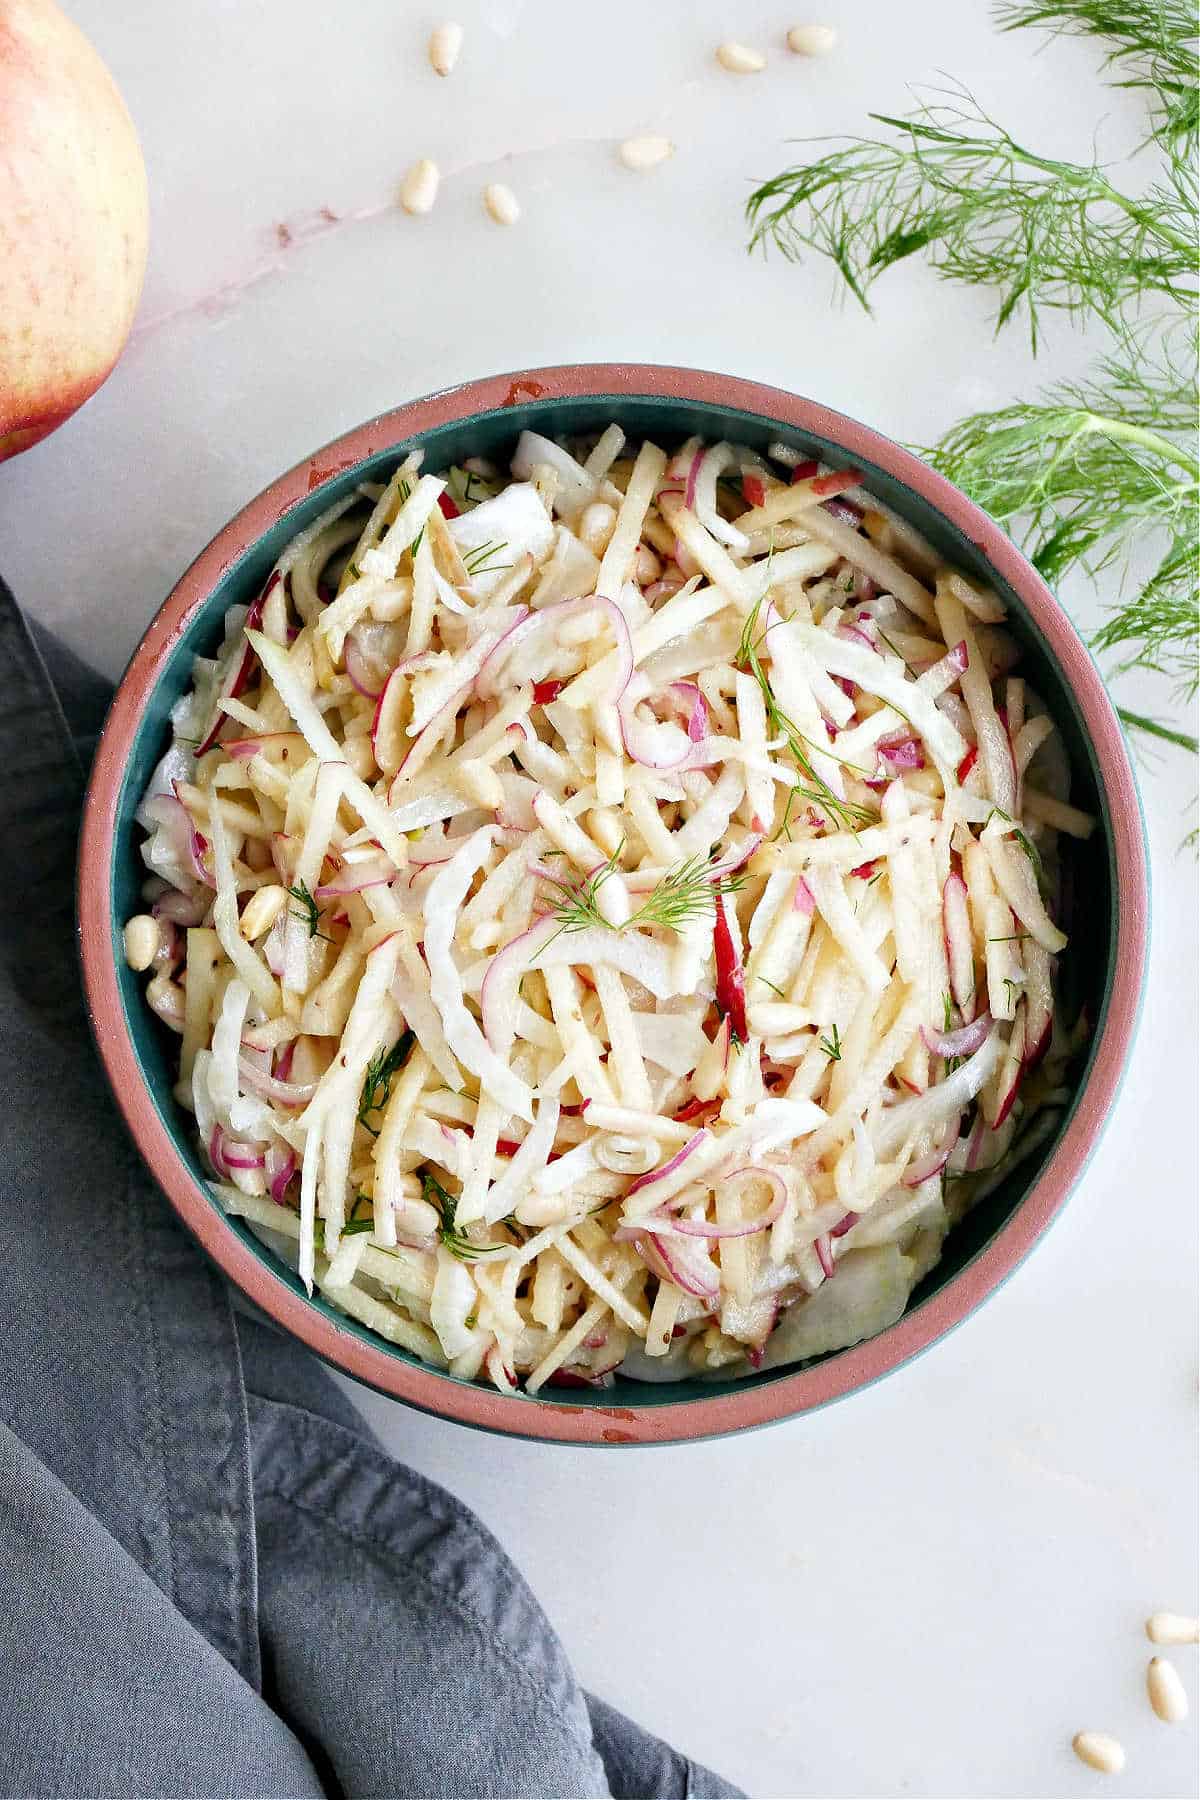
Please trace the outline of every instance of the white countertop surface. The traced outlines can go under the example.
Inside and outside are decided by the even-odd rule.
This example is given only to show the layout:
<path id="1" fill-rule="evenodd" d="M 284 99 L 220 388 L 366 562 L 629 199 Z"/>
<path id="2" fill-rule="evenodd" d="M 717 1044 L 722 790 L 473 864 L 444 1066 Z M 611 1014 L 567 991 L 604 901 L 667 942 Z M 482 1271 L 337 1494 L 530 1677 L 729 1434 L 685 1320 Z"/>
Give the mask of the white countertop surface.
<path id="1" fill-rule="evenodd" d="M 0 564 L 22 602 L 114 675 L 185 564 L 243 501 L 308 450 L 391 404 L 476 374 L 559 360 L 632 358 L 721 368 L 809 393 L 908 441 L 929 438 L 960 414 L 1081 368 L 1086 346 L 1053 322 L 1036 374 L 1019 327 L 993 342 L 986 298 L 904 269 L 880 291 L 876 320 L 834 304 L 829 268 L 747 258 L 741 212 L 750 180 L 783 166 L 786 139 L 860 127 L 869 109 L 902 110 L 906 85 L 956 74 L 1023 136 L 1069 153 L 1116 153 L 1142 135 L 1139 99 L 1101 87 L 1094 47 L 994 33 L 984 0 L 870 0 L 814 13 L 840 26 L 840 48 L 823 64 L 775 51 L 765 75 L 738 79 L 716 69 L 711 50 L 724 37 L 777 46 L 794 18 L 757 0 L 557 7 L 534 0 L 454 0 L 467 45 L 449 82 L 430 73 L 423 44 L 439 14 L 388 0 L 170 0 L 67 0 L 115 72 L 143 136 L 153 196 L 152 258 L 135 339 L 107 386 L 67 428 L 0 472 Z M 1196 863 L 1180 847 L 1197 781 L 1184 756 L 1170 753 L 1141 768 L 1156 889 L 1151 974 L 1139 1044 L 1102 1150 L 1051 1236 L 985 1309 L 913 1366 L 828 1411 L 739 1440 L 664 1450 L 589 1452 L 489 1439 L 353 1390 L 393 1451 L 468 1500 L 512 1551 L 558 1627 L 585 1683 L 760 1796 L 1068 1796 L 1104 1787 L 1068 1749 L 1081 1726 L 1116 1732 L 1130 1755 L 1114 1794 L 1194 1794 L 1195 1725 L 1161 1726 L 1144 1700 L 1147 1612 L 1196 1609 Z M 434 215 L 414 221 L 391 207 L 399 174 L 422 154 L 441 162 L 444 186 Z M 638 130 L 664 130 L 679 143 L 674 161 L 643 177 L 617 166 L 615 142 Z M 483 216 L 480 187 L 499 178 L 516 189 L 525 215 L 508 231 Z M 1196 1650 L 1173 1653 L 1197 1706 Z M 1133 681 L 1130 704 L 1162 703 Z"/>

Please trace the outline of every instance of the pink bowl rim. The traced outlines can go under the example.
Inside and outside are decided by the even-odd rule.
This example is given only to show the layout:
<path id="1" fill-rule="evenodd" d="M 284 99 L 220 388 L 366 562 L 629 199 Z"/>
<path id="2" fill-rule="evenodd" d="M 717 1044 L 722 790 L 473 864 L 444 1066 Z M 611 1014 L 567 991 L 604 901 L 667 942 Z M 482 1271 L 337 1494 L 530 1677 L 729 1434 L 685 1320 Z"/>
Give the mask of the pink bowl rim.
<path id="1" fill-rule="evenodd" d="M 1148 881 L 1140 802 L 1120 726 L 1092 658 L 1046 585 L 1000 527 L 942 476 L 878 432 L 818 402 L 748 379 L 676 366 L 602 363 L 548 366 L 469 381 L 407 403 L 347 432 L 285 472 L 243 508 L 197 557 L 155 615 L 118 688 L 95 757 L 81 828 L 78 876 L 79 933 L 85 993 L 95 1038 L 118 1105 L 148 1167 L 177 1213 L 210 1257 L 250 1300 L 329 1363 L 382 1392 L 427 1412 L 492 1432 L 552 1442 L 650 1444 L 720 1436 L 806 1413 L 872 1383 L 913 1358 L 966 1318 L 1016 1269 L 1062 1208 L 1097 1143 L 1121 1080 L 1137 1021 L 1148 943 Z M 258 1259 L 199 1189 L 160 1118 L 144 1083 L 125 1020 L 114 956 L 110 869 L 122 776 L 162 661 L 221 577 L 281 516 L 326 480 L 380 451 L 444 424 L 531 400 L 659 397 L 738 409 L 839 444 L 852 457 L 873 463 L 913 489 L 964 535 L 1019 596 L 1076 697 L 1109 804 L 1118 904 L 1117 941 L 1104 1031 L 1075 1111 L 1051 1159 L 1005 1226 L 944 1288 L 879 1336 L 806 1369 L 709 1397 L 637 1407 L 579 1406 L 504 1394 L 401 1360 L 339 1327 Z"/>

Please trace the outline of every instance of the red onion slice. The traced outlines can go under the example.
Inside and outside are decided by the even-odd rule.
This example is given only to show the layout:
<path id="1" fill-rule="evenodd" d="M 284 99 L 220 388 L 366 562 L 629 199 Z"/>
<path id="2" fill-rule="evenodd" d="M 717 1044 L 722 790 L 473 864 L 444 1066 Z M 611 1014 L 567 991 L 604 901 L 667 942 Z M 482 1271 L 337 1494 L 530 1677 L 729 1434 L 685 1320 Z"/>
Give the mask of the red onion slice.
<path id="1" fill-rule="evenodd" d="M 861 1214 L 849 1210 L 838 1223 L 830 1229 L 829 1235 L 831 1239 L 837 1239 L 847 1234 L 859 1221 Z"/>
<path id="2" fill-rule="evenodd" d="M 367 667 L 363 653 L 353 636 L 347 636 L 344 646 L 343 657 L 346 673 L 356 691 L 365 698 L 377 702 L 383 693 L 383 683 L 377 686 L 371 685 L 373 677 Z"/>
<path id="3" fill-rule="evenodd" d="M 722 1177 L 722 1188 L 736 1182 L 742 1187 L 752 1180 L 762 1181 L 771 1188 L 772 1198 L 765 1212 L 752 1219 L 726 1224 L 675 1217 L 670 1218 L 671 1230 L 687 1236 L 709 1239 L 738 1238 L 754 1235 L 770 1228 L 781 1215 L 787 1200 L 786 1184 L 777 1170 L 744 1166 Z M 685 1195 L 680 1194 L 664 1204 L 669 1208 L 686 1204 Z M 653 1221 L 646 1221 L 646 1228 L 653 1233 L 655 1229 Z"/>
<path id="4" fill-rule="evenodd" d="M 568 616 L 591 609 L 603 610 L 612 628 L 617 656 L 617 675 L 611 691 L 605 698 L 611 701 L 616 700 L 623 694 L 633 670 L 633 650 L 627 620 L 618 605 L 606 596 L 595 594 L 556 602 L 535 612 L 524 609 L 520 618 L 504 633 L 485 658 L 475 679 L 475 691 L 480 699 L 494 697 L 498 678 L 522 641 L 549 627 L 553 629 Z M 519 679 L 513 679 L 512 686 L 520 685 Z"/>
<path id="5" fill-rule="evenodd" d="M 259 1067 L 249 1058 L 243 1055 L 239 1060 L 239 1073 L 245 1089 L 283 1107 L 292 1108 L 304 1105 L 312 1098 L 318 1083 L 292 1083 Z"/>
<path id="6" fill-rule="evenodd" d="M 151 912 L 156 919 L 187 928 L 199 926 L 203 921 L 209 902 L 207 897 L 187 894 L 177 889 L 170 889 L 152 903 Z"/>
<path id="7" fill-rule="evenodd" d="M 829 1234 L 823 1232 L 814 1240 L 814 1248 L 823 1273 L 827 1279 L 833 1277 L 836 1271 L 836 1266 L 833 1256 Z"/>
<path id="8" fill-rule="evenodd" d="M 210 1159 L 214 1168 L 222 1178 L 228 1179 L 233 1169 L 256 1169 L 264 1166 L 265 1153 L 262 1148 L 246 1144 L 229 1136 L 218 1122 L 213 1128 L 208 1146 Z"/>
<path id="9" fill-rule="evenodd" d="M 687 730 L 689 739 L 693 744 L 701 741 L 708 734 L 709 720 L 709 708 L 700 689 L 695 682 L 679 681 L 670 684 L 670 692 L 685 701 L 684 710 L 687 715 Z"/>
<path id="10" fill-rule="evenodd" d="M 915 736 L 907 735 L 902 738 L 891 742 L 883 741 L 877 747 L 879 756 L 891 773 L 919 769 L 925 767 L 925 756 L 920 742 Z"/>
<path id="11" fill-rule="evenodd" d="M 919 1033 L 927 1048 L 936 1055 L 946 1060 L 971 1055 L 982 1046 L 992 1026 L 992 1016 L 986 1010 L 970 1023 L 953 1032 L 940 1032 L 922 1024 Z"/>
<path id="12" fill-rule="evenodd" d="M 958 1141 L 960 1129 L 960 1118 L 956 1116 L 948 1121 L 939 1140 L 927 1154 L 911 1164 L 902 1179 L 902 1185 L 913 1190 L 942 1171 Z"/>
<path id="13" fill-rule="evenodd" d="M 641 695 L 633 696 L 627 689 L 617 701 L 617 713 L 624 748 L 631 759 L 643 766 L 659 770 L 677 769 L 687 760 L 692 748 L 691 737 L 676 725 L 640 716 L 636 710 Z"/>
<path id="14" fill-rule="evenodd" d="M 177 862 L 207 887 L 212 888 L 215 884 L 203 861 L 203 854 L 208 849 L 207 842 L 198 832 L 186 807 L 176 793 L 154 795 L 145 804 L 145 813 L 164 828 Z"/>
<path id="15" fill-rule="evenodd" d="M 837 629 L 837 635 L 845 640 L 855 642 L 860 644 L 873 653 L 877 652 L 877 646 L 870 635 L 858 625 L 850 623 L 841 623 Z"/>
<path id="16" fill-rule="evenodd" d="M 700 1128 L 667 1162 L 635 1179 L 628 1190 L 629 1196 L 664 1179 L 675 1172 L 687 1158 L 691 1156 L 711 1136 L 706 1128 Z"/>
<path id="17" fill-rule="evenodd" d="M 693 1297 L 715 1298 L 720 1290 L 719 1273 L 708 1257 L 699 1253 L 696 1247 L 672 1242 L 647 1234 L 635 1236 L 633 1241 L 636 1252 L 655 1274 Z"/>
<path id="18" fill-rule="evenodd" d="M 296 1155 L 290 1146 L 284 1146 L 274 1142 L 268 1146 L 265 1157 L 265 1170 L 270 1196 L 276 1204 L 282 1204 L 289 1184 L 297 1167 Z"/>

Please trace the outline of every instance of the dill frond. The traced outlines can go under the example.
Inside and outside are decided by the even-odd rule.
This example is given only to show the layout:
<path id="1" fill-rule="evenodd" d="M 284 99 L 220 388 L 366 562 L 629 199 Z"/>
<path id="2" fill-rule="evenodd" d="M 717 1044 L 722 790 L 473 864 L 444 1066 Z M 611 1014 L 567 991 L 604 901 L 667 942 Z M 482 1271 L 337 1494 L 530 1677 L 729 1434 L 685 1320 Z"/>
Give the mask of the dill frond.
<path id="1" fill-rule="evenodd" d="M 852 832 L 875 822 L 875 814 L 866 808 L 839 798 L 817 772 L 812 761 L 809 741 L 780 706 L 763 665 L 760 652 L 766 633 L 758 634 L 758 623 L 763 602 L 761 596 L 747 615 L 735 659 L 735 666 L 752 675 L 762 692 L 769 733 L 785 737 L 787 750 L 802 778 L 790 792 L 781 831 L 787 834 L 791 808 L 797 798 L 822 810 L 837 821 L 841 828 Z"/>
<path id="2" fill-rule="evenodd" d="M 995 15 L 1002 30 L 1034 27 L 1086 36 L 1108 47 L 1104 65 L 1115 85 L 1144 90 L 1161 169 L 1149 188 L 1125 191 L 1113 166 L 1048 157 L 1017 140 L 962 87 L 933 93 L 909 117 L 871 114 L 884 135 L 846 141 L 763 182 L 747 203 L 751 248 L 773 246 L 792 259 L 810 250 L 831 259 L 848 290 L 868 309 L 872 285 L 891 265 L 921 253 L 941 275 L 998 293 L 997 328 L 1022 314 L 1036 352 L 1042 308 L 1104 323 L 1114 342 L 1090 379 L 964 419 L 924 455 L 1022 540 L 1040 572 L 1053 583 L 1074 569 L 1116 579 L 1111 613 L 1092 640 L 1116 674 L 1135 666 L 1167 677 L 1180 698 L 1197 692 L 1200 593 L 1195 546 L 1200 505 L 1194 315 L 1200 265 L 1196 148 L 1200 119 L 1196 18 L 1190 0 L 1001 0 Z M 1124 710 L 1127 725 L 1194 750 L 1192 734 Z M 1150 549 L 1155 572 L 1135 590 L 1127 579 L 1129 563 Z"/>
<path id="3" fill-rule="evenodd" d="M 1155 135 L 1194 139 L 1200 127 L 1200 90 L 1197 85 L 1196 12 L 1189 0 L 1040 0 L 1032 5 L 1002 0 L 996 10 L 998 24 L 1004 31 L 1038 26 L 1054 33 L 1095 37 L 1112 44 L 1104 63 L 1119 73 L 1112 85 L 1147 90 L 1152 97 Z"/>
<path id="4" fill-rule="evenodd" d="M 323 914 L 314 896 L 306 884 L 302 881 L 286 890 L 298 903 L 299 911 L 293 909 L 292 915 L 305 923 L 310 937 L 324 937 L 319 928 Z"/>
<path id="5" fill-rule="evenodd" d="M 439 1215 L 439 1242 L 457 1259 L 468 1262 L 486 1258 L 502 1250 L 504 1245 L 481 1246 L 476 1244 L 464 1234 L 456 1230 L 454 1223 L 457 1202 L 427 1169 L 420 1172 L 423 1197 L 427 1203 L 432 1205 Z"/>
<path id="6" fill-rule="evenodd" d="M 390 1096 L 391 1083 L 394 1076 L 404 1065 L 415 1040 L 412 1032 L 406 1030 L 389 1050 L 381 1050 L 369 1061 L 361 1091 L 357 1119 L 372 1136 L 378 1136 L 378 1129 L 370 1123 L 369 1115 L 380 1111 L 385 1107 Z"/>
<path id="7" fill-rule="evenodd" d="M 1133 201 L 1116 188 L 1101 165 L 1046 157 L 1016 141 L 964 88 L 950 88 L 945 99 L 924 100 L 910 117 L 872 113 L 871 120 L 894 134 L 894 141 L 855 139 L 815 161 L 799 164 L 760 186 L 747 203 L 752 248 L 771 239 L 789 259 L 811 249 L 832 259 L 849 289 L 866 309 L 872 283 L 893 265 L 921 252 L 948 279 L 999 291 L 998 329 L 1023 309 L 1035 351 L 1039 336 L 1039 307 L 1097 313 L 1114 325 L 1126 307 L 1151 291 L 1184 303 L 1195 293 L 1195 248 L 1185 215 L 1184 194 L 1168 187 Z"/>
<path id="8" fill-rule="evenodd" d="M 495 560 L 508 548 L 507 541 L 496 540 L 486 542 L 465 553 L 463 560 L 468 575 L 473 578 L 483 573 L 496 572 L 511 567 L 511 563 L 501 563 Z"/>
<path id="9" fill-rule="evenodd" d="M 597 926 L 614 931 L 640 926 L 680 931 L 689 921 L 714 911 L 719 896 L 739 892 L 746 877 L 723 870 L 718 860 L 697 854 L 665 874 L 640 906 L 621 926 L 615 926 L 601 912 L 596 898 L 601 887 L 618 869 L 624 845 L 623 840 L 614 853 L 586 877 L 571 878 L 544 871 L 543 876 L 558 892 L 553 915 L 559 922 L 559 932 L 573 932 Z"/>

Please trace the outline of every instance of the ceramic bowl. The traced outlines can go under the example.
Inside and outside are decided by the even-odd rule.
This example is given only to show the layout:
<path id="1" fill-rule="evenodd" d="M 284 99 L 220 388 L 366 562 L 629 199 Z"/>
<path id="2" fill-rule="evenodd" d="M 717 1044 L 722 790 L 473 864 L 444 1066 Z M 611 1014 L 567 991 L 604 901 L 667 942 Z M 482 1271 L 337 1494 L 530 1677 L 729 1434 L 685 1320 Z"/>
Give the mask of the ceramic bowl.
<path id="1" fill-rule="evenodd" d="M 343 1372 L 419 1408 L 484 1429 L 555 1441 L 636 1445 L 731 1433 L 805 1412 L 874 1381 L 945 1336 L 1008 1277 L 1046 1230 L 1084 1171 L 1112 1106 L 1134 1034 L 1147 944 L 1147 870 L 1139 801 L 1121 730 L 1089 654 L 1047 587 L 1001 529 L 942 477 L 879 433 L 808 399 L 759 383 L 683 368 L 620 364 L 552 367 L 475 381 L 414 401 L 352 430 L 278 478 L 231 521 L 188 569 L 147 630 L 117 691 L 95 760 L 82 827 L 78 900 L 84 980 L 96 1040 L 119 1105 L 147 1164 L 178 1214 L 216 1264 L 277 1324 Z M 305 1290 L 240 1221 L 227 1219 L 209 1193 L 185 1115 L 171 1099 L 170 1037 L 151 1014 L 121 954 L 121 924 L 138 906 L 142 870 L 133 815 L 144 785 L 167 740 L 169 709 L 188 685 L 192 656 L 214 649 L 227 607 L 252 599 L 288 538 L 360 480 L 383 481 L 407 451 L 420 444 L 432 470 L 473 454 L 502 459 L 523 427 L 551 435 L 598 430 L 614 419 L 632 440 L 647 435 L 669 448 L 691 435 L 732 438 L 762 450 L 780 438 L 808 456 L 861 466 L 867 490 L 910 521 L 954 564 L 1001 593 L 1023 646 L 1026 671 L 1057 719 L 1073 766 L 1073 801 L 1099 815 L 1100 827 L 1074 861 L 1077 892 L 1084 894 L 1061 971 L 1069 1007 L 1084 1005 L 1095 1030 L 1056 1135 L 1006 1179 L 950 1236 L 942 1260 L 915 1292 L 903 1318 L 878 1337 L 805 1366 L 737 1380 L 549 1390 L 537 1397 L 509 1396 L 432 1369 L 375 1337 Z"/>

